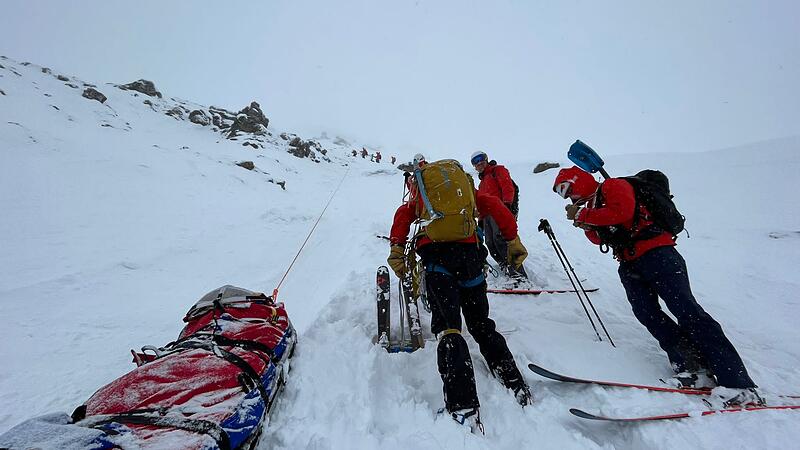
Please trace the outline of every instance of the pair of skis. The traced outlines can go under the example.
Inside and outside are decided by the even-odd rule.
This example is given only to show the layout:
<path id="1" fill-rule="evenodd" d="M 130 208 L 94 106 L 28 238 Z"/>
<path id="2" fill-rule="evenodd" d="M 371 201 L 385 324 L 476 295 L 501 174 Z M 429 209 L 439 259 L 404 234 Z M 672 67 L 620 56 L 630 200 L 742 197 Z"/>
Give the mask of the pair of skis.
<path id="1" fill-rule="evenodd" d="M 400 325 L 401 335 L 399 340 L 392 341 L 391 336 L 390 274 L 387 266 L 380 266 L 377 270 L 376 281 L 377 318 L 378 328 L 375 342 L 391 353 L 402 352 L 412 352 L 425 346 L 421 325 L 418 305 L 412 291 L 412 282 L 409 276 L 400 281 Z M 404 335 L 407 329 L 409 336 Z"/>
<path id="2" fill-rule="evenodd" d="M 642 422 L 679 419 L 725 413 L 749 411 L 780 410 L 800 409 L 800 405 L 779 405 L 777 406 L 755 406 L 736 408 L 723 408 L 692 412 L 685 412 L 661 415 L 630 417 L 611 417 L 603 415 L 590 413 L 577 408 L 571 408 L 569 412 L 580 418 L 601 421 L 624 422 Z M 581 384 L 586 384 L 617 388 L 623 388 L 640 389 L 657 392 L 664 392 L 688 395 L 707 396 L 712 395 L 712 390 L 707 388 L 675 388 L 664 386 L 655 386 L 577 378 L 556 373 L 531 363 L 527 365 L 529 369 L 543 377 L 561 382 Z M 780 398 L 795 399 L 800 399 L 799 395 L 784 395 Z"/>

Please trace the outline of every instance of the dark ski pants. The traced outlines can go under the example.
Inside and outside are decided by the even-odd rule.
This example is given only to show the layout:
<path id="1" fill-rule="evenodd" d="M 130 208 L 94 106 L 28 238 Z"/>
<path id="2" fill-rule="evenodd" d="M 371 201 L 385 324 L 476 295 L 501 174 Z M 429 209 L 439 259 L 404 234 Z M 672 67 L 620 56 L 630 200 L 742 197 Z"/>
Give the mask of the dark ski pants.
<path id="1" fill-rule="evenodd" d="M 477 244 L 457 243 L 430 243 L 417 250 L 426 269 L 426 284 L 432 316 L 431 329 L 434 334 L 443 333 L 437 348 L 438 368 L 442 379 L 446 409 L 452 411 L 479 406 L 472 362 L 466 342 L 460 333 L 462 329 L 462 313 L 468 330 L 478 344 L 481 352 L 489 367 L 507 388 L 514 389 L 525 384 L 503 336 L 496 330 L 494 321 L 488 317 L 489 307 L 486 292 L 486 283 L 483 277 L 483 260 Z"/>
<path id="2" fill-rule="evenodd" d="M 481 220 L 481 227 L 483 231 L 486 245 L 492 258 L 496 261 L 502 270 L 506 270 L 507 264 L 507 244 L 496 222 L 490 215 Z M 524 267 L 521 267 L 517 272 L 527 278 Z"/>
<path id="3" fill-rule="evenodd" d="M 696 301 L 691 291 L 685 261 L 673 245 L 654 248 L 633 261 L 621 261 L 618 272 L 635 316 L 648 330 L 659 343 L 677 370 L 692 370 L 699 366 L 709 369 L 716 377 L 719 385 L 731 388 L 746 388 L 755 386 L 735 348 L 726 337 L 721 327 Z M 670 312 L 677 319 L 677 323 L 662 310 L 659 303 L 659 296 L 663 300 Z"/>

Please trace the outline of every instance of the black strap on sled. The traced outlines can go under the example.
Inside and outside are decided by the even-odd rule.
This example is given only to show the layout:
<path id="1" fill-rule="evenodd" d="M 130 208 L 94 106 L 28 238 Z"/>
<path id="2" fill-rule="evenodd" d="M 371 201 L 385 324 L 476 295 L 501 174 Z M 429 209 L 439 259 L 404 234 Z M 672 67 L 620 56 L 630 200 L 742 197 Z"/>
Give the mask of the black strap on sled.
<path id="1" fill-rule="evenodd" d="M 134 411 L 118 414 L 93 416 L 75 424 L 91 428 L 95 428 L 115 422 L 123 424 L 144 425 L 152 426 L 162 428 L 172 428 L 207 435 L 215 441 L 220 450 L 231 450 L 230 438 L 225 430 L 219 425 L 213 422 L 205 420 L 193 419 L 142 412 L 137 412 Z"/>
<path id="2" fill-rule="evenodd" d="M 176 349 L 201 349 L 206 350 L 218 357 L 222 358 L 238 367 L 249 380 L 258 390 L 264 401 L 265 405 L 270 401 L 266 389 L 258 372 L 243 359 L 235 354 L 220 347 L 216 343 L 209 340 L 204 341 L 192 340 L 188 340 L 176 345 Z M 222 336 L 215 336 L 214 341 L 219 338 Z M 229 344 L 221 344 L 224 345 L 231 345 Z"/>

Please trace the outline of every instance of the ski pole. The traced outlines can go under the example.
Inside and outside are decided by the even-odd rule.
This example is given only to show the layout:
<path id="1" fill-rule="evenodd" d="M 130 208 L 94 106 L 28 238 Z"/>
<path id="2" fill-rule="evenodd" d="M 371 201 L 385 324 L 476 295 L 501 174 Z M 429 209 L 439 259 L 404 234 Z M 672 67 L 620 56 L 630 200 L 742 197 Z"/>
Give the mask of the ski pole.
<path id="1" fill-rule="evenodd" d="M 599 340 L 603 341 L 586 306 L 578 290 L 578 288 L 570 275 L 565 263 L 555 244 L 550 226 L 546 219 L 541 219 L 538 230 L 544 232 L 548 237 L 558 258 L 561 263 L 574 290 L 578 296 L 579 301 L 584 310 L 589 321 Z"/>
<path id="2" fill-rule="evenodd" d="M 562 266 L 566 261 L 566 266 L 568 266 L 583 295 L 590 306 L 595 316 L 600 324 L 612 347 L 616 347 L 602 320 L 599 315 L 589 297 L 579 278 L 575 272 L 573 267 L 567 257 L 556 238 L 549 223 L 546 219 L 541 219 L 540 224 L 540 229 L 544 228 L 546 233 L 556 248 L 557 254 L 559 251 L 563 258 Z"/>
<path id="3" fill-rule="evenodd" d="M 554 235 L 553 236 L 554 241 L 564 257 L 567 265 L 571 271 L 573 276 L 578 284 L 582 292 L 590 306 L 594 314 L 601 326 L 606 336 L 608 337 L 609 341 L 613 347 L 616 347 L 605 326 L 589 297 L 579 278 L 576 274 L 572 266 L 563 250 Z"/>

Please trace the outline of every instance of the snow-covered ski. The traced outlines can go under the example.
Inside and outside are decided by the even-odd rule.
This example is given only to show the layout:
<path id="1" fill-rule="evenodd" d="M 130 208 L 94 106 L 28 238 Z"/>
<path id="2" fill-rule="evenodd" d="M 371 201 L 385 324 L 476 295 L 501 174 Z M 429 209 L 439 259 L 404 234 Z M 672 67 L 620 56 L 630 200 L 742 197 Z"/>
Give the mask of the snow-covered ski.
<path id="1" fill-rule="evenodd" d="M 567 293 L 572 293 L 577 292 L 573 289 L 487 289 L 487 293 L 501 294 L 520 295 L 535 295 L 544 294 Z M 587 292 L 595 292 L 599 290 L 599 288 L 592 288 L 584 290 Z"/>
<path id="2" fill-rule="evenodd" d="M 639 389 L 660 392 L 678 393 L 681 394 L 707 396 L 712 394 L 712 388 L 678 388 L 663 386 L 646 385 L 589 379 L 577 378 L 564 375 L 553 372 L 529 362 L 528 368 L 539 375 L 546 378 L 562 382 L 582 384 L 590 384 L 607 387 Z M 783 398 L 800 399 L 800 395 L 778 395 L 777 397 Z"/>
<path id="3" fill-rule="evenodd" d="M 375 342 L 387 349 L 390 347 L 390 280 L 389 269 L 385 266 L 381 266 L 377 268 L 376 279 L 377 322 L 378 327 Z"/>
<path id="4" fill-rule="evenodd" d="M 636 422 L 683 419 L 693 417 L 698 417 L 716 414 L 727 413 L 778 410 L 787 410 L 800 409 L 800 405 L 783 405 L 779 406 L 758 406 L 739 408 L 717 409 L 699 411 L 676 413 L 661 415 L 630 417 L 612 417 L 596 414 L 589 413 L 577 408 L 572 408 L 568 411 L 576 416 L 585 419 L 602 421 L 623 422 Z"/>

